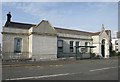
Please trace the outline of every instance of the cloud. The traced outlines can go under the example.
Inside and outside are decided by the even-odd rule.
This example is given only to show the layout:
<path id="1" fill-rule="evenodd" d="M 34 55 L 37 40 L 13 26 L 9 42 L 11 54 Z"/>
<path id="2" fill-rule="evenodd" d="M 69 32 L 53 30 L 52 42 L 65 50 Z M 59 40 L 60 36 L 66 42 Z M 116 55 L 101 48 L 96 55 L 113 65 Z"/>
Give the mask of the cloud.
<path id="1" fill-rule="evenodd" d="M 77 6 L 76 9 L 74 9 L 75 10 L 77 11 L 75 12 L 72 11 L 74 10 L 69 8 L 71 8 L 71 6 L 74 6 L 75 8 L 75 5 L 66 5 L 65 3 L 58 3 L 56 2 L 52 3 L 36 2 L 14 2 L 9 4 L 7 3 L 3 3 L 3 5 L 8 6 L 15 6 L 15 8 L 21 10 L 26 13 L 29 14 L 34 15 L 32 16 L 39 17 L 41 19 L 48 19 L 55 18 L 53 19 L 61 18 L 65 15 L 74 14 L 74 15 L 80 13 L 78 14 L 82 14 L 82 12 L 88 12 L 91 7 L 91 9 L 94 10 L 94 8 L 97 8 L 97 10 L 93 12 L 99 12 L 99 13 L 103 12 L 104 14 L 103 9 L 104 11 L 107 7 L 108 9 L 111 4 L 111 3 L 107 3 L 103 4 L 99 3 L 100 4 L 92 3 L 87 3 L 84 7 L 83 5 L 84 11 L 81 7 L 81 13 L 77 12 L 78 8 L 77 10 Z M 91 13 L 92 15 L 92 12 L 92 11 L 88 13 Z M 65 7 L 69 6 L 68 8 Z M 113 5 L 113 2 L 112 4 Z M 86 6 L 88 7 L 85 7 Z M 80 11 L 80 8 L 79 9 Z"/>
<path id="2" fill-rule="evenodd" d="M 67 11 L 63 9 L 57 8 L 59 9 L 55 8 L 60 6 L 57 5 L 60 3 L 44 3 L 41 2 L 37 3 L 19 3 L 16 8 L 22 10 L 24 12 L 38 17 L 39 16 L 41 18 L 45 19 L 53 17 L 53 18 L 60 17 L 65 14 L 70 13 L 73 11 L 71 10 L 67 10 Z"/>
<path id="3" fill-rule="evenodd" d="M 62 15 L 69 14 L 73 13 L 73 10 L 71 9 L 69 9 L 65 10 L 67 9 L 60 7 L 62 6 L 66 6 L 63 2 L 62 4 L 56 3 L 47 3 L 41 2 L 37 3 L 33 2 L 34 3 L 30 2 L 32 3 L 28 3 L 22 2 L 24 3 L 19 3 L 15 6 L 18 6 L 15 8 L 20 9 L 23 11 L 32 15 L 41 17 L 45 18 L 49 18 L 51 16 L 55 17 L 56 16 L 61 17 Z M 101 12 L 99 13 L 103 12 L 104 13 L 103 11 L 107 9 L 107 7 L 108 9 L 110 5 L 111 7 L 111 5 L 116 7 L 117 9 L 117 6 L 115 6 L 117 3 L 112 4 L 114 3 L 96 3 L 98 4 L 94 3 L 88 3 L 83 7 L 84 9 L 85 10 L 81 9 L 81 10 L 86 12 L 90 10 L 88 9 L 97 9 L 96 12 Z M 69 6 L 69 8 L 71 8 L 70 5 L 68 5 L 67 6 Z M 76 13 L 78 13 L 77 11 Z M 72 3 L 71 5 L 72 6 Z M 88 7 L 85 7 L 86 6 Z M 92 14 L 92 11 L 91 12 Z"/>

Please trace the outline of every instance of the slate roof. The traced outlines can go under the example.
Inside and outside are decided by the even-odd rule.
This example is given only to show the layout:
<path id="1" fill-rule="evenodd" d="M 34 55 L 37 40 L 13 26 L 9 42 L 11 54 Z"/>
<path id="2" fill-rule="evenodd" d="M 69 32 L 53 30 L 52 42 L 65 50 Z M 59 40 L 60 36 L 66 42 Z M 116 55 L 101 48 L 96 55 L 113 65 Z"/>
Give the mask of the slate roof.
<path id="1" fill-rule="evenodd" d="M 78 30 L 68 29 L 55 27 L 55 30 L 59 33 L 74 34 L 79 35 L 93 35 L 95 33 L 90 32 L 80 31 Z"/>
<path id="2" fill-rule="evenodd" d="M 34 26 L 37 26 L 34 24 L 29 24 L 23 23 L 13 22 L 9 22 L 11 23 L 6 22 L 5 25 L 5 27 L 16 28 L 28 29 Z"/>
<path id="3" fill-rule="evenodd" d="M 81 31 L 77 30 L 69 29 L 62 28 L 54 27 L 57 32 L 60 33 L 72 34 L 81 35 L 99 35 L 101 33 L 99 32 L 94 32 L 96 33 L 91 32 Z M 6 21 L 5 27 L 11 28 L 15 28 L 28 29 L 32 27 L 35 27 L 37 25 L 33 24 L 29 24 L 23 23 L 13 22 L 7 23 Z M 107 35 L 108 34 L 108 30 L 106 30 Z"/>

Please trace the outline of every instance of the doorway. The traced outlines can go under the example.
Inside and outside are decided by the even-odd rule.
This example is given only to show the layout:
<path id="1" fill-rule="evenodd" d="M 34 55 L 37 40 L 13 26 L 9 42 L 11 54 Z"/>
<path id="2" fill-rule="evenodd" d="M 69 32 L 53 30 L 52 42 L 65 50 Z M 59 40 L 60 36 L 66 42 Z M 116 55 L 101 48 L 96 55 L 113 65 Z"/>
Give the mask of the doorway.
<path id="1" fill-rule="evenodd" d="M 104 58 L 105 56 L 105 39 L 102 40 L 101 49 L 101 53 Z"/>

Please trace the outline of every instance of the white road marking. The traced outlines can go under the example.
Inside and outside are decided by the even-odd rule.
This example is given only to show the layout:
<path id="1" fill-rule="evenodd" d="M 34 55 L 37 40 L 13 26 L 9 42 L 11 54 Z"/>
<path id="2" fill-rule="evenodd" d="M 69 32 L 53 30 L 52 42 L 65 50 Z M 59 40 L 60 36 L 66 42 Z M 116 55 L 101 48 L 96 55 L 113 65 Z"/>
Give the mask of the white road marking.
<path id="1" fill-rule="evenodd" d="M 91 70 L 89 70 L 90 72 L 103 70 L 115 68 L 116 68 L 120 67 L 118 66 L 114 67 L 110 67 L 97 69 Z"/>
<path id="2" fill-rule="evenodd" d="M 55 67 L 59 67 L 64 65 L 50 65 L 48 66 Z"/>
<path id="3" fill-rule="evenodd" d="M 37 79 L 49 77 L 53 77 L 62 76 L 68 75 L 79 74 L 83 72 L 78 72 L 76 73 L 70 73 L 58 74 L 50 75 L 40 76 L 28 77 L 18 78 L 6 79 L 4 80 L 19 80 L 32 79 Z M 117 67 L 110 67 L 97 69 L 92 70 L 88 70 L 91 72 L 103 70 L 116 68 L 120 67 L 120 66 L 115 66 Z"/>
<path id="4" fill-rule="evenodd" d="M 31 77 L 27 77 L 19 78 L 7 79 L 5 80 L 18 80 L 31 79 L 36 79 L 48 77 L 53 77 L 60 76 L 69 75 L 71 73 L 66 73 L 64 74 L 57 74 L 51 75 L 41 76 Z"/>

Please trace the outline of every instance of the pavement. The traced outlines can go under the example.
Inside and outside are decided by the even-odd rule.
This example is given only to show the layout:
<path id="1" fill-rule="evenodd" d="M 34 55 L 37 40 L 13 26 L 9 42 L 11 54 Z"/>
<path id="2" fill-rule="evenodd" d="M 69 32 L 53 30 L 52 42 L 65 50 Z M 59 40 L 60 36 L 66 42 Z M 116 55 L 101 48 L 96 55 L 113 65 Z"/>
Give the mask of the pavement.
<path id="1" fill-rule="evenodd" d="M 77 60 L 74 58 L 66 58 L 54 60 L 49 60 L 35 61 L 27 61 L 15 62 L 17 61 L 11 62 L 2 62 L 2 66 L 4 67 L 5 66 L 11 67 L 16 66 L 16 67 L 21 66 L 40 66 L 38 65 L 44 66 L 42 65 L 46 66 L 50 65 L 54 65 L 59 64 L 57 65 L 61 64 L 65 64 L 76 63 L 80 61 L 84 61 L 89 60 L 87 61 L 96 60 L 107 60 L 114 59 L 118 59 L 118 56 L 114 56 L 116 57 L 112 57 L 104 59 L 81 59 Z"/>

